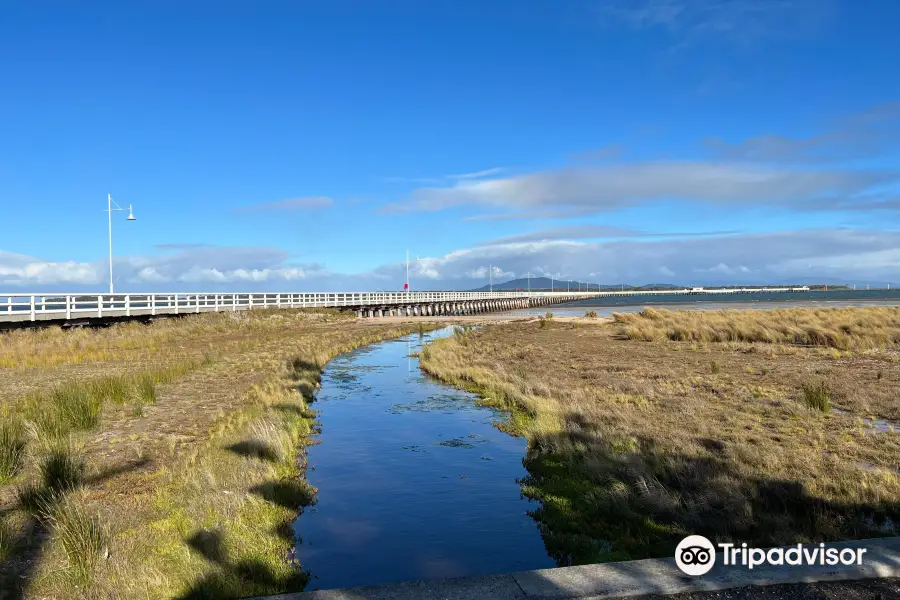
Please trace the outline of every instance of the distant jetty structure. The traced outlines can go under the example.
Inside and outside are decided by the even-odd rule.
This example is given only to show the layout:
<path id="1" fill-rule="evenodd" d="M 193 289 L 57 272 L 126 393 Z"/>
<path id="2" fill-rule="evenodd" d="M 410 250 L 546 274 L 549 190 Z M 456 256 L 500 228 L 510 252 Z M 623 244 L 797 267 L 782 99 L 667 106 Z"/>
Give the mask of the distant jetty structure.
<path id="1" fill-rule="evenodd" d="M 382 292 L 218 293 L 203 293 L 49 294 L 0 293 L 0 328 L 46 325 L 78 326 L 83 325 L 102 325 L 125 320 L 151 321 L 155 318 L 209 312 L 222 312 L 282 308 L 288 309 L 327 308 L 355 312 L 359 317 L 416 316 L 446 316 L 476 314 L 552 305 L 594 298 L 620 296 L 689 295 L 720 295 L 762 293 L 809 292 L 809 286 L 794 287 L 690 288 L 646 291 L 638 290 L 583 291 L 502 291 L 480 292 L 452 291 Z"/>

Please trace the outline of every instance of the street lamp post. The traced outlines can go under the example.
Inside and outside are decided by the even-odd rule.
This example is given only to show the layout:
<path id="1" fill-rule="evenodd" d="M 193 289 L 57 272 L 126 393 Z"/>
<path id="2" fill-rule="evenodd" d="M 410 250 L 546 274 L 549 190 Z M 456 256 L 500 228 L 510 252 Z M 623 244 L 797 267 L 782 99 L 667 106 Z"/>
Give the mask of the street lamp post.
<path id="1" fill-rule="evenodd" d="M 111 194 L 108 194 L 108 221 L 109 247 L 109 293 L 114 294 L 113 263 L 113 254 L 112 231 L 112 211 L 123 211 L 125 210 L 111 199 Z M 129 214 L 127 218 L 128 221 L 135 221 L 136 219 L 133 215 L 132 206 L 129 205 L 128 210 Z M 112 208 L 114 204 L 116 208 Z"/>
<path id="2" fill-rule="evenodd" d="M 407 293 L 411 292 L 411 289 L 409 275 L 409 266 L 410 262 L 409 255 L 409 251 L 407 248 L 406 255 L 406 279 L 405 288 Z M 421 260 L 417 254 L 415 261 L 418 262 Z"/>

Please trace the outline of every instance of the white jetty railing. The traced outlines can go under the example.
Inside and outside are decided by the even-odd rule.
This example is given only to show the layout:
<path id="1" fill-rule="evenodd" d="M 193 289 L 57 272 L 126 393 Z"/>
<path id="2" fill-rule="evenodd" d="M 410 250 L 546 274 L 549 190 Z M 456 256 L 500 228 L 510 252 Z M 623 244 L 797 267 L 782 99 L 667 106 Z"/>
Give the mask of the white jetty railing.
<path id="1" fill-rule="evenodd" d="M 719 294 L 808 291 L 808 287 L 796 288 L 692 288 L 648 291 L 634 290 L 612 291 L 503 291 L 483 292 L 461 291 L 383 292 L 311 292 L 289 293 L 186 293 L 182 292 L 114 294 L 42 294 L 0 293 L 0 323 L 9 322 L 138 316 L 247 310 L 259 308 L 341 308 L 375 306 L 396 306 L 433 303 L 524 298 L 557 299 L 561 302 L 597 297 L 646 295 Z"/>

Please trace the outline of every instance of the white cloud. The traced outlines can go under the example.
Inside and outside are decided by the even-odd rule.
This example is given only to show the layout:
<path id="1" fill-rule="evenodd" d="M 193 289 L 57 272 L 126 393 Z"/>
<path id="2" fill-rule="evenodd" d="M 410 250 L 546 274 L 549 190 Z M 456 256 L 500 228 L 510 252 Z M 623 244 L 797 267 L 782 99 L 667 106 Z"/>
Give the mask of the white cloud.
<path id="1" fill-rule="evenodd" d="M 474 172 L 459 174 L 453 174 L 445 176 L 450 179 L 464 180 L 473 179 L 478 179 L 498 174 L 504 169 L 500 167 L 491 168 Z"/>
<path id="2" fill-rule="evenodd" d="M 129 287 L 137 289 L 164 284 L 181 288 L 195 284 L 268 284 L 282 282 L 296 282 L 312 278 L 326 279 L 331 275 L 320 265 L 314 263 L 292 264 L 283 250 L 263 247 L 226 247 L 184 244 L 171 244 L 164 247 L 177 250 L 156 256 L 115 258 L 114 263 L 114 275 L 118 288 Z M 107 261 L 81 262 L 72 261 L 58 262 L 0 251 L 0 285 L 20 287 L 37 286 L 105 286 L 108 281 Z"/>
<path id="3" fill-rule="evenodd" d="M 102 265 L 76 262 L 77 261 L 49 261 L 39 260 L 23 255 L 8 252 L 0 251 L 0 283 L 16 286 L 21 286 L 53 284 L 92 285 L 104 280 L 104 270 Z"/>
<path id="4" fill-rule="evenodd" d="M 575 279 L 595 281 L 602 277 L 604 283 L 653 283 L 664 277 L 666 281 L 683 284 L 742 283 L 777 283 L 787 280 L 812 280 L 829 277 L 891 281 L 900 270 L 900 233 L 838 229 L 823 229 L 671 239 L 635 239 L 603 242 L 593 241 L 551 240 L 511 243 L 456 250 L 439 257 L 421 259 L 426 265 L 429 289 L 454 289 L 476 287 L 487 283 L 487 267 L 492 263 L 506 278 L 523 277 L 529 272 L 534 276 L 560 276 L 562 280 Z M 379 267 L 378 273 L 394 281 L 403 281 L 405 265 L 398 263 Z M 412 289 L 422 288 L 426 272 L 411 268 Z"/>
<path id="5" fill-rule="evenodd" d="M 803 138 L 795 138 L 774 134 L 766 134 L 752 137 L 734 143 L 718 138 L 709 138 L 703 142 L 717 155 L 729 159 L 776 161 L 812 161 L 854 159 L 895 152 L 900 140 L 900 102 L 895 101 L 879 105 L 845 119 L 834 128 L 823 133 Z"/>
<path id="6" fill-rule="evenodd" d="M 693 237 L 736 234 L 738 230 L 721 230 L 690 232 L 649 232 L 627 228 L 603 225 L 577 225 L 554 227 L 505 237 L 483 243 L 478 245 L 493 245 L 524 242 L 564 239 L 583 239 L 665 237 Z"/>
<path id="7" fill-rule="evenodd" d="M 837 169 L 788 169 L 772 166 L 739 163 L 666 161 L 552 170 L 504 178 L 459 182 L 452 186 L 419 188 L 413 191 L 406 202 L 385 207 L 384 211 L 436 211 L 448 208 L 469 205 L 497 207 L 517 211 L 576 209 L 599 212 L 637 204 L 669 199 L 727 205 L 794 204 L 817 198 L 834 198 L 857 194 L 875 185 L 899 179 L 896 171 Z"/>
<path id="8" fill-rule="evenodd" d="M 750 269 L 742 265 L 734 266 L 730 266 L 724 263 L 720 263 L 712 267 L 706 268 L 696 268 L 692 270 L 697 273 L 707 273 L 725 275 L 732 275 L 745 273 L 749 273 Z"/>
<path id="9" fill-rule="evenodd" d="M 900 270 L 900 232 L 824 229 L 684 238 L 638 238 L 610 241 L 543 240 L 507 243 L 461 249 L 410 263 L 411 289 L 472 289 L 488 283 L 488 266 L 493 265 L 495 282 L 526 276 L 554 276 L 561 280 L 578 280 L 605 283 L 644 283 L 665 282 L 701 285 L 721 283 L 767 284 L 840 278 L 856 280 L 895 281 Z M 155 256 L 116 259 L 115 268 L 119 290 L 164 291 L 197 290 L 250 291 L 357 290 L 402 289 L 407 266 L 402 261 L 357 274 L 333 274 L 317 263 L 293 263 L 285 251 L 274 248 L 234 247 L 201 247 Z M 102 291 L 106 284 L 106 262 L 56 262 L 0 251 L 0 286 L 27 291 L 75 291 L 86 288 Z"/>
<path id="10" fill-rule="evenodd" d="M 503 171 L 503 167 L 494 167 L 487 169 L 471 172 L 456 174 L 450 174 L 439 177 L 383 177 L 382 181 L 389 183 L 407 183 L 425 185 L 443 185 L 450 181 L 481 179 L 492 175 L 496 175 Z"/>
<path id="11" fill-rule="evenodd" d="M 171 281 L 171 279 L 161 274 L 153 267 L 145 267 L 140 269 L 132 279 L 139 282 L 154 283 L 163 283 Z"/>
<path id="12" fill-rule="evenodd" d="M 746 48 L 754 46 L 768 39 L 794 38 L 818 30 L 833 17 L 835 3 L 831 0 L 602 0 L 595 6 L 601 16 L 614 18 L 636 29 L 662 29 L 679 41 L 673 50 L 708 42 L 722 42 Z"/>

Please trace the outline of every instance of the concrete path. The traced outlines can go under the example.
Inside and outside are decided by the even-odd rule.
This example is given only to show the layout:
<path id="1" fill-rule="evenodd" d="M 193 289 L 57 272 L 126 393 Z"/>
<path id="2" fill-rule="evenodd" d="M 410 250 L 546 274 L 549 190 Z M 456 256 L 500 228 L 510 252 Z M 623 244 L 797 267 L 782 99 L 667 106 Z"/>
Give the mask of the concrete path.
<path id="1" fill-rule="evenodd" d="M 718 553 L 715 567 L 707 575 L 691 577 L 680 572 L 673 559 L 654 559 L 529 571 L 507 574 L 439 580 L 433 580 L 288 594 L 269 597 L 264 600 L 485 600 L 572 599 L 595 600 L 654 594 L 669 594 L 789 583 L 820 582 L 900 576 L 900 537 L 827 544 L 826 548 L 867 548 L 861 566 L 757 566 L 752 571 L 742 566 L 726 566 L 722 564 L 722 555 Z"/>

